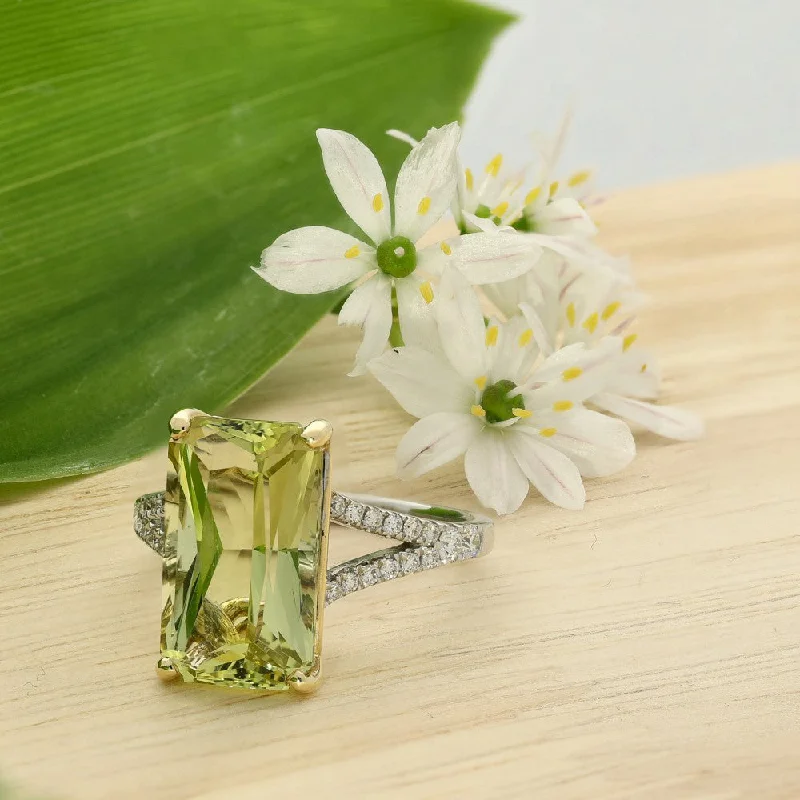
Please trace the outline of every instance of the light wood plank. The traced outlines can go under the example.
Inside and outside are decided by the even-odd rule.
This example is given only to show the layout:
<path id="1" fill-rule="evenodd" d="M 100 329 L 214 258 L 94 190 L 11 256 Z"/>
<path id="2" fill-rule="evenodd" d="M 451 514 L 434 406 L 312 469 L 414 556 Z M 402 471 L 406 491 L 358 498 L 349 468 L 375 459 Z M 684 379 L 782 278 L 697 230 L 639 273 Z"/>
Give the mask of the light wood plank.
<path id="1" fill-rule="evenodd" d="M 313 788 L 328 797 L 720 798 L 800 796 L 800 252 L 800 165 L 786 165 L 623 192 L 597 211 L 605 243 L 631 253 L 643 288 L 654 296 L 638 330 L 664 358 L 665 401 L 684 404 L 707 418 L 708 438 L 696 444 L 668 443 L 643 434 L 636 463 L 614 478 L 589 482 L 586 511 L 567 513 L 531 496 L 519 514 L 498 524 L 496 550 L 489 558 L 381 585 L 334 604 L 326 614 L 325 683 L 317 696 L 304 700 L 160 683 L 154 676 L 160 598 L 158 561 L 130 532 L 131 501 L 163 483 L 164 452 L 103 474 L 38 490 L 1 488 L 0 613 L 0 771 L 19 786 L 68 798 L 252 798 L 302 796 Z M 336 486 L 476 508 L 456 466 L 404 485 L 392 476 L 394 447 L 410 421 L 372 381 L 344 377 L 357 337 L 329 320 L 231 409 L 231 415 L 307 420 L 323 415 L 335 423 L 334 476 Z M 338 560 L 371 547 L 365 534 L 335 530 L 331 555 Z"/>

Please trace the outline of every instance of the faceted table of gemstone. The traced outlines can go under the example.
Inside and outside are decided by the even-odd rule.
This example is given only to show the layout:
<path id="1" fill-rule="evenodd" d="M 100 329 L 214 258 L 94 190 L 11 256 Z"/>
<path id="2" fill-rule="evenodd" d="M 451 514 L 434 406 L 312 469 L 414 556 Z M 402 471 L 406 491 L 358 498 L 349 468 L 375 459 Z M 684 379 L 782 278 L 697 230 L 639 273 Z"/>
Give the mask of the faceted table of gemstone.
<path id="1" fill-rule="evenodd" d="M 184 680 L 270 690 L 284 690 L 297 670 L 307 675 L 318 668 L 327 555 L 325 495 L 329 460 L 327 449 L 311 448 L 303 438 L 301 425 L 229 419 L 200 415 L 192 418 L 188 429 L 171 440 L 165 502 L 166 539 L 163 566 L 164 605 L 162 615 L 161 650 Z"/>

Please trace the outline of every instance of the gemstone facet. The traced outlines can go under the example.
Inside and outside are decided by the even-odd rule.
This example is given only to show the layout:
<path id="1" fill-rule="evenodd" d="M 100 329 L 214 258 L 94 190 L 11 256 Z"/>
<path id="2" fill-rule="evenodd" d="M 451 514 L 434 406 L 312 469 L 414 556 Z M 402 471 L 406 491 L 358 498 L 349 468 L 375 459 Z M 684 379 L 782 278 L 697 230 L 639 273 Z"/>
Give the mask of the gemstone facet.
<path id="1" fill-rule="evenodd" d="M 296 424 L 231 419 L 195 414 L 185 429 L 174 432 L 170 442 L 165 505 L 166 540 L 163 567 L 163 595 L 161 653 L 184 680 L 275 691 L 308 683 L 319 675 L 327 555 L 329 486 L 329 445 L 314 446 L 303 438 L 303 426 Z"/>

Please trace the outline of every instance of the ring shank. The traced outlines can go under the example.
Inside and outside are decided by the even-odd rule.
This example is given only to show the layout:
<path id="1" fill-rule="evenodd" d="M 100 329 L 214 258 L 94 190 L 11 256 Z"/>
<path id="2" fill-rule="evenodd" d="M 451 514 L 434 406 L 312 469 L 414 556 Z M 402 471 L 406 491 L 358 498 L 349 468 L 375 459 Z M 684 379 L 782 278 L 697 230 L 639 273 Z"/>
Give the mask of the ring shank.
<path id="1" fill-rule="evenodd" d="M 400 545 L 367 554 L 327 568 L 326 605 L 344 596 L 384 581 L 447 564 L 483 556 L 491 550 L 493 539 L 493 523 L 489 518 L 454 509 L 367 495 L 352 495 L 333 492 L 330 509 L 331 522 L 399 540 Z M 137 535 L 158 554 L 163 556 L 165 544 L 164 492 L 156 492 L 139 497 L 134 503 L 134 529 Z"/>
<path id="2" fill-rule="evenodd" d="M 493 523 L 489 518 L 455 509 L 368 495 L 355 495 L 332 492 L 331 522 L 402 541 L 402 545 L 372 553 L 329 568 L 328 573 L 326 604 L 367 586 L 447 564 L 483 556 L 491 550 L 493 542 Z"/>

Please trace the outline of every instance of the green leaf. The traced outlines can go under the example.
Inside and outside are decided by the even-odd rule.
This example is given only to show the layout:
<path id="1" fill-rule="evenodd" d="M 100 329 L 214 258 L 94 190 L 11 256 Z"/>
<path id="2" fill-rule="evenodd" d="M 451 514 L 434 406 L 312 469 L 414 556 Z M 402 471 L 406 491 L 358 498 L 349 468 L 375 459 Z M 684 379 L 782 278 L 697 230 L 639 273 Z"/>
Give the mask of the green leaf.
<path id="1" fill-rule="evenodd" d="M 183 406 L 220 410 L 279 360 L 338 299 L 337 295 L 303 297 L 279 294 L 250 271 L 262 249 L 287 229 L 309 224 L 343 225 L 346 221 L 325 179 L 314 131 L 319 126 L 348 129 L 373 147 L 391 180 L 408 148 L 384 135 L 387 128 L 401 127 L 416 135 L 457 117 L 492 38 L 510 19 L 502 14 L 456 0 L 197 0 L 36 0 L 0 0 L 0 333 L 0 481 L 28 481 L 90 472 L 132 459 L 164 441 L 170 415 Z"/>

